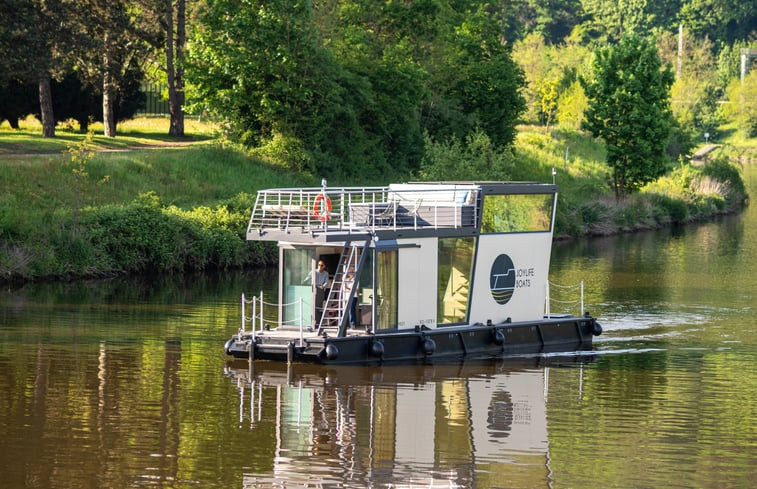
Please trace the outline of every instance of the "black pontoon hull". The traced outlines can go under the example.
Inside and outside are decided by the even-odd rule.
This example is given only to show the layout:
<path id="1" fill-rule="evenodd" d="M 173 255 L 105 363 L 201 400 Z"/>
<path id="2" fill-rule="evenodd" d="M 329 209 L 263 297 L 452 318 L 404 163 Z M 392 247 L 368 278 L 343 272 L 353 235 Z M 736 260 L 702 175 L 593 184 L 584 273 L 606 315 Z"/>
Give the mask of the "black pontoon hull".
<path id="1" fill-rule="evenodd" d="M 294 330 L 291 335 L 281 334 L 271 337 L 261 334 L 254 336 L 250 333 L 234 335 L 225 345 L 226 353 L 236 358 L 252 358 L 294 362 L 308 362 L 324 364 L 372 364 L 390 362 L 444 361 L 466 357 L 496 356 L 547 351 L 572 351 L 592 347 L 592 337 L 601 333 L 601 327 L 593 317 L 567 317 L 547 318 L 540 321 L 436 328 L 432 330 L 419 328 L 382 334 L 359 334 L 330 338 L 315 336 L 301 338 Z"/>

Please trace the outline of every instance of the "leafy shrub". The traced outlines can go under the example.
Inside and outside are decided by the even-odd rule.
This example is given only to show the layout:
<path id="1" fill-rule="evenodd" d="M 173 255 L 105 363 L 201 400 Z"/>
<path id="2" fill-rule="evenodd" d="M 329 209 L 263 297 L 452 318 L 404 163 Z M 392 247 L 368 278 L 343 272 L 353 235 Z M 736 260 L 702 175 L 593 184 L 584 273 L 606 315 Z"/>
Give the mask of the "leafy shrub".
<path id="1" fill-rule="evenodd" d="M 705 164 L 701 171 L 702 175 L 727 184 L 728 188 L 726 195 L 723 195 L 727 198 L 733 198 L 742 200 L 747 194 L 745 185 L 738 168 L 729 162 L 726 157 L 715 159 Z"/>
<path id="2" fill-rule="evenodd" d="M 678 223 L 683 223 L 689 218 L 688 208 L 685 202 L 673 198 L 665 195 L 658 194 L 653 196 L 652 201 L 653 205 L 661 210 L 653 212 L 656 217 L 657 221 L 662 223 L 659 218 L 665 218 L 662 216 L 668 216 L 669 222 Z"/>
<path id="3" fill-rule="evenodd" d="M 272 253 L 264 247 L 250 248 L 244 239 L 248 213 L 233 212 L 228 206 L 220 205 L 214 209 L 207 207 L 200 207 L 187 211 L 174 206 L 162 207 L 156 194 L 145 194 L 126 206 L 112 205 L 88 210 L 85 216 L 88 231 L 94 254 L 93 261 L 97 263 L 100 273 L 116 273 L 218 269 L 228 269 L 250 264 L 260 265 L 270 263 L 273 258 Z"/>
<path id="4" fill-rule="evenodd" d="M 428 180 L 508 180 L 513 165 L 511 151 L 497 148 L 483 131 L 478 130 L 468 136 L 463 143 L 453 136 L 444 142 L 433 142 L 430 137 L 426 136 L 426 151 L 421 166 L 420 173 L 422 178 Z"/>
<path id="5" fill-rule="evenodd" d="M 278 164 L 291 171 L 306 173 L 313 173 L 315 169 L 312 157 L 306 149 L 301 139 L 276 132 L 269 140 L 259 147 L 253 150 L 253 154 L 273 164 Z"/>

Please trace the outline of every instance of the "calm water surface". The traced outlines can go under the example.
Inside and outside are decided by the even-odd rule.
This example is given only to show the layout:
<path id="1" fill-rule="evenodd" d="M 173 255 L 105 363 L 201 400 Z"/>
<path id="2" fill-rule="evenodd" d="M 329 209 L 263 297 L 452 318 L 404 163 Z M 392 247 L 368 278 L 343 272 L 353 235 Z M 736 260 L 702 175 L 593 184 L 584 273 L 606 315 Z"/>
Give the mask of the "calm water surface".
<path id="1" fill-rule="evenodd" d="M 29 286 L 0 292 L 0 488 L 120 488 L 150 486 L 170 488 L 398 487 L 567 488 L 753 487 L 757 482 L 757 208 L 753 206 L 740 215 L 702 225 L 639 235 L 555 245 L 551 280 L 568 286 L 585 280 L 587 309 L 600 318 L 605 330 L 592 352 L 571 356 L 552 355 L 429 366 L 323 368 L 303 365 L 229 363 L 221 345 L 238 326 L 238 294 L 272 288 L 275 272 L 236 274 L 222 278 L 205 276 Z M 752 195 L 757 194 L 757 169 L 746 168 Z"/>

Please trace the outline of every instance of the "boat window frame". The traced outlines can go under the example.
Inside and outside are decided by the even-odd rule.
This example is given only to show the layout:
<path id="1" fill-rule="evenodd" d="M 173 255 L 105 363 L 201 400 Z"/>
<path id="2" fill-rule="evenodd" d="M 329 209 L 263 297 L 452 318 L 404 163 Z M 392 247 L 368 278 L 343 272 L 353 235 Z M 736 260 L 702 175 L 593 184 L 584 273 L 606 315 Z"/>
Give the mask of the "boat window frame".
<path id="1" fill-rule="evenodd" d="M 482 197 L 480 234 L 484 235 L 501 234 L 544 233 L 552 233 L 554 229 L 556 212 L 556 204 L 557 194 L 555 191 L 540 189 L 540 191 L 530 192 L 509 192 L 505 193 L 493 192 L 486 192 Z M 510 199 L 539 197 L 546 198 L 542 209 L 544 218 L 548 219 L 548 225 L 530 228 L 517 229 L 487 229 L 487 204 L 498 198 L 505 200 Z"/>

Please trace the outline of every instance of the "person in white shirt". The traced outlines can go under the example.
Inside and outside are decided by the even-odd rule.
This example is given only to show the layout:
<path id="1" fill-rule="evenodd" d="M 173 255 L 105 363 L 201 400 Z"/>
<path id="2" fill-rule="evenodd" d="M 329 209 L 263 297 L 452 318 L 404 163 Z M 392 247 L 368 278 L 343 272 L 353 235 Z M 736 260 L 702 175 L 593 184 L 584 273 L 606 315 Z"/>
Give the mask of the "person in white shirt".
<path id="1" fill-rule="evenodd" d="M 326 269 L 325 264 L 322 260 L 319 260 L 315 277 L 315 286 L 316 290 L 315 295 L 316 326 L 320 325 L 322 314 L 323 316 L 324 304 L 326 297 L 326 292 L 328 287 L 329 275 Z"/>

